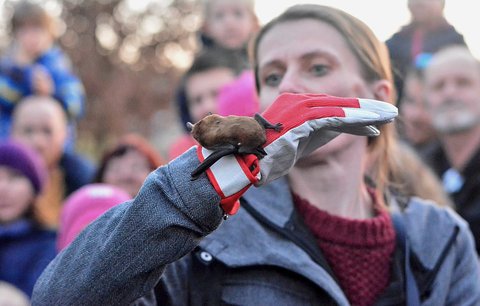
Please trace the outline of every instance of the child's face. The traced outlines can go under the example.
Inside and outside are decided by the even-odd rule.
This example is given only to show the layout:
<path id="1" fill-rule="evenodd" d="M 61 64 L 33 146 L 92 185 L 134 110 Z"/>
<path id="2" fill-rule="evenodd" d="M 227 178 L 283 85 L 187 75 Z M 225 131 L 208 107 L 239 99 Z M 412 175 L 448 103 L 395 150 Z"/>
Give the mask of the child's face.
<path id="1" fill-rule="evenodd" d="M 217 97 L 220 90 L 223 86 L 235 80 L 235 76 L 232 70 L 227 68 L 216 68 L 193 74 L 187 80 L 185 88 L 191 117 L 194 122 L 197 122 L 207 115 L 209 112 L 213 113 L 217 113 Z"/>
<path id="2" fill-rule="evenodd" d="M 23 52 L 28 56 L 33 59 L 39 56 L 51 47 L 53 39 L 50 33 L 44 28 L 40 26 L 32 25 L 27 24 L 21 27 L 16 31 L 15 36 L 18 43 Z"/>
<path id="3" fill-rule="evenodd" d="M 255 32 L 257 29 L 257 23 L 253 14 L 246 4 L 241 1 L 223 0 L 214 0 L 210 1 L 205 23 L 205 31 L 207 35 L 215 41 L 215 43 L 225 48 L 232 49 L 238 49 L 243 48 L 250 38 Z"/>
<path id="4" fill-rule="evenodd" d="M 136 196 L 146 178 L 151 171 L 151 168 L 147 158 L 141 153 L 134 149 L 130 149 L 125 154 L 113 158 L 107 163 L 103 177 L 103 182 L 109 184 L 119 187 L 129 193 L 132 197 Z"/>
<path id="5" fill-rule="evenodd" d="M 12 133 L 14 138 L 34 149 L 42 156 L 49 167 L 51 167 L 58 163 L 63 152 L 66 136 L 66 124 L 62 116 L 62 110 L 57 108 L 53 105 L 39 102 L 35 104 L 30 102 L 35 101 L 29 101 L 29 105 L 24 105 L 17 113 L 14 120 Z"/>
<path id="6" fill-rule="evenodd" d="M 22 217 L 34 200 L 34 190 L 28 178 L 13 169 L 9 167 L 0 165 L 0 224 L 7 224 L 16 220 Z"/>

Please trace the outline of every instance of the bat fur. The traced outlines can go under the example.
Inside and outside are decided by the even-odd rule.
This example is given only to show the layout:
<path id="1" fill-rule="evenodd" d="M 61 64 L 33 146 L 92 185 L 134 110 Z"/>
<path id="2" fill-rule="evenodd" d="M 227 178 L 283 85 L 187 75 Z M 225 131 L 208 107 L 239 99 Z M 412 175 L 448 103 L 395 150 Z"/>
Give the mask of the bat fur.
<path id="1" fill-rule="evenodd" d="M 260 159 L 264 157 L 267 153 L 264 151 L 263 146 L 266 141 L 266 129 L 273 129 L 279 132 L 282 128 L 282 123 L 271 124 L 258 113 L 253 118 L 244 116 L 222 116 L 213 114 L 207 116 L 195 124 L 187 124 L 191 131 L 192 136 L 198 141 L 201 146 L 214 152 L 205 159 L 191 174 L 193 180 L 195 179 L 222 157 L 231 154 L 254 154 Z"/>

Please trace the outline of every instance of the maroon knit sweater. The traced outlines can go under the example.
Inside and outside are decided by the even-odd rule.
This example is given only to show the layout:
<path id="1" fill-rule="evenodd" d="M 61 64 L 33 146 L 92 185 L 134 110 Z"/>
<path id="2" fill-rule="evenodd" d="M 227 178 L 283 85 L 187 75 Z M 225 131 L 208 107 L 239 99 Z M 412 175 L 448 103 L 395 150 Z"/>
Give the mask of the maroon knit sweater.
<path id="1" fill-rule="evenodd" d="M 371 219 L 359 220 L 344 218 L 332 215 L 315 207 L 305 200 L 294 194 L 293 198 L 298 211 L 303 217 L 306 224 L 312 232 L 327 261 L 338 279 L 340 285 L 351 304 L 361 306 L 372 305 L 389 284 L 390 278 L 390 268 L 395 247 L 395 231 L 389 213 L 384 209 L 376 209 L 377 215 Z"/>

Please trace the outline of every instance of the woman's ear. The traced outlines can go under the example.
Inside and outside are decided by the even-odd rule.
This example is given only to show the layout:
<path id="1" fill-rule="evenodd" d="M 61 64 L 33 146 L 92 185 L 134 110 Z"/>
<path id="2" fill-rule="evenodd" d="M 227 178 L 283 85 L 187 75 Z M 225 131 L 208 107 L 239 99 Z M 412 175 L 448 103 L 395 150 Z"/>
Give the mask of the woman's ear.
<path id="1" fill-rule="evenodd" d="M 371 87 L 372 91 L 374 94 L 375 99 L 382 101 L 389 102 L 393 102 L 392 99 L 392 90 L 393 92 L 392 84 L 387 80 L 383 79 L 381 80 L 377 80 L 373 82 L 372 81 Z"/>

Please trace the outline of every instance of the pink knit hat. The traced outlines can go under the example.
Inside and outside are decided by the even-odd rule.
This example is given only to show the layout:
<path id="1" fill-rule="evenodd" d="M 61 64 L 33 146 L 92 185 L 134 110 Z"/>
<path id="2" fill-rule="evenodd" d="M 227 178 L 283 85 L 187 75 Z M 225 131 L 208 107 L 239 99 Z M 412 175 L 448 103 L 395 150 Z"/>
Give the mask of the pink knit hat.
<path id="1" fill-rule="evenodd" d="M 60 226 L 58 231 L 57 248 L 60 251 L 71 243 L 83 229 L 98 217 L 114 206 L 118 204 L 122 203 L 131 199 L 130 195 L 123 190 L 117 187 L 105 184 L 89 184 L 79 189 L 70 195 L 63 204 L 60 220 Z"/>
<path id="2" fill-rule="evenodd" d="M 239 78 L 223 87 L 220 91 L 217 97 L 217 110 L 219 115 L 226 116 L 230 115 L 245 116 L 252 116 L 259 111 L 259 103 L 255 87 L 255 81 L 253 71 L 246 71 L 241 74 Z"/>

